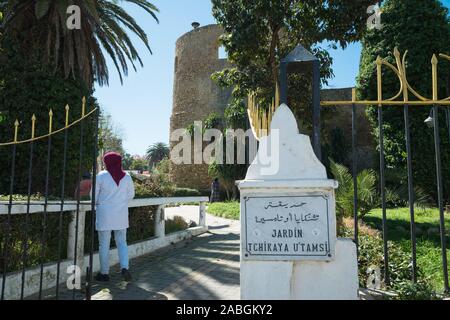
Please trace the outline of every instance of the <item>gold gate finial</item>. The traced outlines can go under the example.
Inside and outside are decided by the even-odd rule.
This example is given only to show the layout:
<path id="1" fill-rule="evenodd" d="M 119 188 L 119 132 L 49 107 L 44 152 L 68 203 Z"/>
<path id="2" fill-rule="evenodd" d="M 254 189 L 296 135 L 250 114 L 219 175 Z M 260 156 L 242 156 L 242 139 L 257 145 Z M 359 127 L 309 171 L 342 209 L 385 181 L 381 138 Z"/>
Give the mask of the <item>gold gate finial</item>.
<path id="1" fill-rule="evenodd" d="M 69 123 L 69 114 L 70 108 L 68 104 L 65 107 L 65 124 L 63 127 L 56 129 L 53 128 L 53 118 L 54 114 L 52 108 L 49 109 L 48 116 L 49 116 L 48 123 L 48 133 L 36 137 L 36 124 L 37 118 L 35 114 L 32 115 L 31 120 L 31 137 L 23 140 L 19 140 L 18 134 L 19 130 L 20 122 L 17 118 L 14 124 L 14 140 L 9 142 L 0 142 L 0 147 L 5 146 L 21 144 L 35 141 L 47 138 L 68 129 L 73 126 L 79 123 L 88 117 L 94 114 L 97 110 L 97 107 L 86 113 L 86 107 L 85 103 L 87 98 L 83 98 L 83 102 L 82 111 L 83 116 Z"/>
<path id="2" fill-rule="evenodd" d="M 82 100 L 82 117 L 86 116 L 85 115 L 86 103 L 86 97 L 83 97 Z"/>
<path id="3" fill-rule="evenodd" d="M 376 60 L 377 74 L 377 85 L 378 101 L 381 101 L 382 99 L 382 59 L 379 55 Z"/>
<path id="4" fill-rule="evenodd" d="M 438 100 L 438 75 L 437 70 L 438 60 L 436 55 L 434 54 L 431 60 L 432 66 L 432 90 L 433 100 L 436 101 Z"/>
<path id="5" fill-rule="evenodd" d="M 31 137 L 33 140 L 35 137 L 35 129 L 36 117 L 34 113 L 31 119 L 32 120 L 32 124 Z"/>
<path id="6" fill-rule="evenodd" d="M 19 122 L 17 118 L 14 124 L 15 128 L 14 135 L 14 142 L 17 142 L 18 140 L 18 134 Z"/>
<path id="7" fill-rule="evenodd" d="M 438 68 L 438 58 L 446 59 L 450 61 L 450 55 L 446 54 L 433 55 L 431 60 L 432 68 L 432 86 L 433 96 L 430 98 L 425 97 L 413 88 L 408 81 L 406 67 L 407 63 L 406 58 L 408 53 L 407 49 L 402 56 L 398 48 L 394 47 L 393 54 L 397 65 L 390 64 L 387 60 L 377 56 L 375 63 L 377 78 L 377 100 L 363 100 L 359 101 L 352 99 L 352 101 L 321 101 L 321 106 L 331 106 L 355 104 L 362 105 L 376 105 L 380 106 L 385 105 L 403 105 L 405 104 L 421 106 L 437 105 L 450 106 L 450 96 L 444 99 L 439 99 L 438 92 L 439 87 Z M 382 85 L 383 87 L 382 70 L 383 67 L 387 67 L 397 75 L 400 86 L 399 91 L 393 97 L 387 98 L 383 98 Z M 410 94 L 411 94 L 417 99 L 413 100 L 408 99 Z M 401 95 L 403 95 L 403 98 L 400 102 Z"/>
<path id="8" fill-rule="evenodd" d="M 66 113 L 65 120 L 66 118 L 65 125 L 67 127 L 69 123 L 69 114 L 70 108 L 68 104 L 67 104 L 65 108 Z"/>
<path id="9" fill-rule="evenodd" d="M 53 133 L 52 132 L 52 122 L 53 114 L 52 109 L 50 109 L 49 114 L 49 134 Z"/>

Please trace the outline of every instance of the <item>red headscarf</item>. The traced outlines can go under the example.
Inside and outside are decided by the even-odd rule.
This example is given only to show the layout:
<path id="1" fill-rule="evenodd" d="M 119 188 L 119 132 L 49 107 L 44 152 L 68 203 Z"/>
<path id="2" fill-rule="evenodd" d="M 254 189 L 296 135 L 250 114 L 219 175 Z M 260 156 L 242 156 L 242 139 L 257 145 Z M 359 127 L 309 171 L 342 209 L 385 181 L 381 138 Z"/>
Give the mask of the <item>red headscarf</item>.
<path id="1" fill-rule="evenodd" d="M 109 172 L 116 183 L 118 186 L 123 176 L 124 178 L 126 174 L 122 169 L 122 158 L 120 154 L 115 152 L 107 152 L 109 153 L 105 154 L 103 159 L 107 170 Z"/>

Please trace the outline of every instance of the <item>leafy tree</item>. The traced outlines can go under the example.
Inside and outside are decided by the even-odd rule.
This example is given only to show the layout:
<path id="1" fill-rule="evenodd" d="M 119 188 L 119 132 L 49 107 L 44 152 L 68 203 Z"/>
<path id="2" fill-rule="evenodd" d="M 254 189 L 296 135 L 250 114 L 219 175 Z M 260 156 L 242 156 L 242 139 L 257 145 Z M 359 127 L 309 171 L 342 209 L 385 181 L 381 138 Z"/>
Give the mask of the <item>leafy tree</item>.
<path id="1" fill-rule="evenodd" d="M 377 100 L 376 68 L 374 62 L 378 56 L 385 58 L 391 63 L 395 65 L 395 60 L 392 53 L 396 46 L 402 52 L 408 50 L 407 63 L 407 74 L 409 82 L 415 90 L 427 97 L 431 97 L 431 59 L 433 54 L 444 53 L 450 54 L 450 26 L 448 14 L 448 10 L 437 0 L 424 1 L 420 0 L 386 0 L 382 7 L 382 29 L 369 31 L 364 38 L 358 82 L 358 93 L 360 99 Z M 424 125 L 424 121 L 429 115 L 430 107 L 415 107 L 410 109 L 410 120 L 412 161 L 414 184 L 429 193 L 435 198 L 436 192 L 435 157 L 433 131 Z M 404 121 L 403 108 L 387 106 L 383 108 L 386 167 L 393 168 L 406 175 L 406 150 L 404 132 Z M 448 181 L 450 177 L 450 148 L 443 114 L 440 114 L 443 181 Z M 391 70 L 383 69 L 383 97 L 388 98 L 393 96 L 399 91 L 399 82 L 397 77 Z M 439 98 L 445 97 L 448 89 L 449 63 L 439 62 Z M 373 135 L 378 139 L 377 107 L 368 108 L 368 115 L 373 125 Z M 387 183 L 393 189 L 397 188 L 400 180 L 396 179 Z M 450 191 L 449 184 L 444 184 L 446 198 L 450 200 Z M 410 94 L 410 101 L 416 98 Z"/>
<path id="2" fill-rule="evenodd" d="M 234 103 L 231 103 L 225 110 L 224 115 L 225 121 L 228 127 L 236 129 L 240 128 L 245 130 L 249 128 L 249 122 L 246 105 L 241 101 L 243 100 L 239 100 Z"/>
<path id="3" fill-rule="evenodd" d="M 236 180 L 245 176 L 247 169 L 247 165 L 229 164 L 219 164 L 216 162 L 209 164 L 208 171 L 209 176 L 219 178 L 221 186 L 225 189 L 227 195 L 227 199 L 237 199 L 238 190 L 235 184 Z"/>
<path id="4" fill-rule="evenodd" d="M 132 165 L 133 160 L 132 156 L 128 153 L 125 152 L 122 156 L 123 169 L 126 170 L 130 170 L 131 165 Z"/>
<path id="5" fill-rule="evenodd" d="M 123 9 L 118 1 L 106 0 L 0 0 L 0 12 L 4 13 L 0 31 L 1 36 L 0 67 L 0 141 L 10 140 L 15 119 L 22 120 L 19 132 L 21 138 L 30 136 L 29 120 L 34 113 L 37 117 L 37 134 L 45 133 L 49 109 L 52 108 L 54 113 L 54 126 L 59 128 L 64 125 L 64 105 L 69 104 L 71 108 L 70 120 L 78 119 L 81 114 L 81 100 L 84 96 L 88 98 L 88 107 L 97 106 L 93 93 L 93 82 L 97 81 L 100 85 L 107 84 L 109 75 L 104 52 L 111 58 L 121 77 L 128 72 L 128 62 L 135 69 L 135 62 L 143 63 L 126 31 L 132 31 L 150 50 L 147 36 L 132 17 Z M 66 175 L 66 191 L 72 196 L 77 180 L 78 157 L 80 136 L 77 125 L 70 129 Z M 62 134 L 57 134 L 52 141 L 52 151 L 50 191 L 59 196 L 63 148 Z M 43 192 L 46 168 L 46 142 L 35 144 L 35 153 L 32 192 Z M 26 192 L 28 148 L 22 144 L 18 149 L 17 157 L 20 161 L 16 168 L 16 193 Z M 83 147 L 85 151 L 82 166 L 83 170 L 90 170 L 94 133 L 91 118 L 85 122 Z M 80 7 L 80 28 L 71 29 L 66 25 L 71 16 L 66 13 L 70 4 Z M 156 16 L 157 8 L 145 0 L 125 0 L 141 7 L 157 20 Z M 3 170 L 0 174 L 0 193 L 9 193 L 9 170 Z M 3 148 L 0 162 L 1 168 L 10 168 L 11 153 L 8 148 Z"/>
<path id="6" fill-rule="evenodd" d="M 170 170 L 170 164 L 171 162 L 169 158 L 167 157 L 163 159 L 156 165 L 156 170 L 155 170 L 157 174 L 163 175 L 167 177 L 169 176 Z"/>
<path id="7" fill-rule="evenodd" d="M 253 1 L 239 0 L 213 0 L 213 15 L 226 32 L 221 38 L 221 43 L 227 52 L 231 66 L 214 74 L 213 79 L 222 87 L 233 87 L 233 100 L 225 112 L 226 128 L 248 128 L 248 117 L 244 101 L 250 93 L 256 93 L 256 98 L 262 107 L 270 105 L 279 81 L 279 61 L 300 43 L 318 57 L 321 63 L 321 77 L 324 84 L 333 74 L 331 68 L 332 59 L 326 50 L 322 49 L 318 44 L 326 40 L 331 41 L 333 48 L 338 43 L 342 47 L 353 41 L 359 40 L 366 25 L 368 6 L 373 4 L 374 0 L 350 1 L 330 1 L 316 0 L 312 1 L 292 0 L 257 0 Z M 289 79 L 289 92 L 288 103 L 295 113 L 302 129 L 310 129 L 311 123 L 307 119 L 311 119 L 311 85 L 312 71 L 310 67 L 302 74 L 291 75 Z M 210 175 L 219 176 L 225 185 L 234 186 L 234 181 L 244 176 L 246 167 L 234 165 L 219 165 L 215 163 L 210 166 Z"/>
<path id="8" fill-rule="evenodd" d="M 213 14 L 219 24 L 223 26 L 225 33 L 221 38 L 221 42 L 225 48 L 232 66 L 214 74 L 213 78 L 222 86 L 229 86 L 233 87 L 234 104 L 238 104 L 252 92 L 257 93 L 257 100 L 264 106 L 269 105 L 273 98 L 276 86 L 279 81 L 279 64 L 281 59 L 301 43 L 321 60 L 321 75 L 323 84 L 333 75 L 331 68 L 332 59 L 326 50 L 322 49 L 319 44 L 325 40 L 331 41 L 334 48 L 337 42 L 344 49 L 348 43 L 359 40 L 363 31 L 366 27 L 367 16 L 367 8 L 375 2 L 371 0 L 352 1 L 342 0 L 331 1 L 319 0 L 308 1 L 302 0 L 257 0 L 253 1 L 239 0 L 213 0 Z M 290 91 L 289 96 L 289 104 L 296 114 L 300 124 L 310 117 L 311 70 L 309 68 L 304 75 L 292 75 L 289 80 Z"/>
<path id="9" fill-rule="evenodd" d="M 160 142 L 161 143 L 156 143 L 151 146 L 147 149 L 146 156 L 146 158 L 149 163 L 149 167 L 152 167 L 160 162 L 164 159 L 169 156 L 170 150 L 167 144 Z"/>
<path id="10" fill-rule="evenodd" d="M 0 9 L 4 14 L 3 24 L 5 33 L 14 36 L 21 34 L 21 43 L 24 51 L 33 52 L 36 48 L 41 50 L 40 60 L 45 63 L 50 62 L 56 71 L 61 71 L 66 79 L 71 75 L 81 79 L 90 86 L 95 80 L 101 85 L 108 84 L 109 73 L 104 52 L 111 58 L 122 81 L 122 74 L 127 75 L 129 62 L 136 71 L 135 61 L 143 65 L 140 57 L 126 30 L 130 31 L 140 39 L 151 53 L 147 34 L 116 0 L 62 0 L 58 1 L 44 0 L 0 0 Z M 158 9 L 147 0 L 124 0 L 127 2 L 135 4 L 147 12 L 158 22 L 156 15 Z M 75 5 L 80 8 L 79 25 L 74 24 L 74 28 L 68 28 L 74 18 L 76 23 L 77 16 L 71 17 L 67 12 L 70 5 Z"/>
<path id="11" fill-rule="evenodd" d="M 235 164 L 220 163 L 217 159 L 208 165 L 208 175 L 213 178 L 219 178 L 221 185 L 227 193 L 227 199 L 237 199 L 238 191 L 234 181 L 244 178 L 247 170 L 248 164 L 237 164 L 237 150 L 239 139 L 235 138 L 233 140 L 235 151 Z M 237 104 L 229 106 L 226 110 L 223 118 L 213 112 L 203 120 L 204 125 L 203 130 L 208 129 L 217 129 L 226 133 L 222 137 L 223 149 L 223 155 L 226 155 L 226 150 L 227 144 L 226 135 L 227 129 L 247 129 L 249 126 L 247 117 L 241 116 L 246 113 L 245 104 Z M 223 158 L 221 162 L 225 162 Z"/>
<path id="12" fill-rule="evenodd" d="M 133 160 L 130 166 L 130 170 L 136 170 L 141 172 L 147 170 L 148 168 L 148 164 L 147 160 L 143 157 L 138 156 L 134 156 L 133 159 Z"/>

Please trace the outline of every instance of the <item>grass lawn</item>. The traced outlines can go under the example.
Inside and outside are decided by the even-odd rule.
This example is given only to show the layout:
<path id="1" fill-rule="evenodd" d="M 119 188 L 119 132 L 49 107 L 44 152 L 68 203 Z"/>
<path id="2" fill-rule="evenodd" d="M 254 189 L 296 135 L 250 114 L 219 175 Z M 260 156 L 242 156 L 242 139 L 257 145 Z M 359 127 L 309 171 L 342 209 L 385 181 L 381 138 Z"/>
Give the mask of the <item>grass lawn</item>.
<path id="1" fill-rule="evenodd" d="M 235 201 L 231 201 L 233 202 L 217 202 L 209 204 L 207 208 L 207 212 L 210 214 L 228 219 L 239 220 L 240 216 L 240 203 Z"/>
<path id="2" fill-rule="evenodd" d="M 415 219 L 417 243 L 417 264 L 422 270 L 425 276 L 429 277 L 435 289 L 439 291 L 443 290 L 443 278 L 442 263 L 441 246 L 439 222 L 439 213 L 438 209 L 415 209 Z M 410 217 L 409 208 L 400 208 L 396 209 L 387 209 L 387 233 L 388 240 L 395 242 L 401 246 L 405 252 L 412 252 L 410 234 Z M 378 230 L 382 230 L 382 209 L 374 209 L 362 219 L 367 225 Z M 446 239 L 447 243 L 447 258 L 450 258 L 450 214 L 445 212 Z"/>

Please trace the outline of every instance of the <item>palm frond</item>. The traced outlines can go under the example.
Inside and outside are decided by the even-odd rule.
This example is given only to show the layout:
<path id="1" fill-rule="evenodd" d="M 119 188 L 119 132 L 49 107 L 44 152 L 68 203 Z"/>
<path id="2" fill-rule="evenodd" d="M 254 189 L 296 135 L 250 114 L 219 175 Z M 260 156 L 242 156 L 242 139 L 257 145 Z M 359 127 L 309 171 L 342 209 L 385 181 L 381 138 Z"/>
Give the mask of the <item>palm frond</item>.
<path id="1" fill-rule="evenodd" d="M 45 62 L 53 64 L 56 70 L 60 70 L 66 76 L 79 77 L 89 85 L 96 81 L 100 86 L 108 84 L 109 73 L 103 52 L 110 56 L 123 83 L 123 75 L 128 75 L 128 63 L 136 70 L 135 60 L 143 67 L 142 60 L 128 33 L 134 33 L 152 54 L 147 35 L 132 16 L 128 14 L 119 1 L 111 0 L 60 0 L 56 1 L 46 0 L 6 0 L 0 2 L 1 9 L 5 15 L 2 24 L 5 33 L 13 35 L 18 32 L 24 35 L 24 45 L 28 45 L 31 53 L 35 48 L 31 46 L 39 46 L 43 49 Z M 72 4 L 79 6 L 81 13 L 81 30 L 72 30 L 67 28 L 67 7 Z M 160 12 L 158 8 L 147 0 L 125 0 L 136 5 L 147 12 L 155 21 L 159 23 L 156 13 Z"/>

